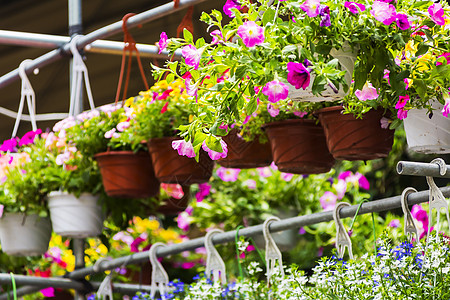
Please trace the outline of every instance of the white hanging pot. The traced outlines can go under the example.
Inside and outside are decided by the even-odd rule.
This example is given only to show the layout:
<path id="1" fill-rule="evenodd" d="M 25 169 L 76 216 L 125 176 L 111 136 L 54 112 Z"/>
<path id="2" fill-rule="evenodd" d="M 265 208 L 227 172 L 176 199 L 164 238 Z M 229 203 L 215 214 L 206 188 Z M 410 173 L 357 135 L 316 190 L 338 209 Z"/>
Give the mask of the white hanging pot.
<path id="1" fill-rule="evenodd" d="M 49 218 L 42 218 L 37 215 L 25 215 L 22 213 L 5 213 L 0 219 L 0 240 L 2 251 L 8 255 L 17 256 L 39 256 L 47 251 L 52 232 L 51 223 Z"/>
<path id="2" fill-rule="evenodd" d="M 79 198 L 72 194 L 65 192 L 55 191 L 48 194 L 48 200 L 51 220 L 54 232 L 65 237 L 82 238 L 98 236 L 102 232 L 103 226 L 103 216 L 102 209 L 98 202 L 99 197 L 88 193 L 81 194 Z"/>
<path id="3" fill-rule="evenodd" d="M 430 119 L 428 115 L 428 111 L 425 109 L 413 109 L 408 111 L 408 116 L 403 121 L 406 134 L 407 142 L 409 149 L 416 152 L 428 154 L 439 154 L 450 153 L 450 119 L 443 116 L 441 112 L 444 105 L 435 100 L 432 104 L 432 108 L 434 109 L 432 118 Z"/>
<path id="4" fill-rule="evenodd" d="M 341 86 L 337 93 L 330 87 L 327 85 L 325 85 L 325 90 L 319 95 L 314 95 L 312 92 L 312 85 L 316 76 L 311 72 L 310 85 L 304 91 L 302 88 L 298 89 L 288 83 L 287 84 L 289 88 L 289 96 L 292 100 L 296 101 L 311 102 L 322 102 L 324 101 L 329 102 L 341 100 L 346 94 Z M 335 58 L 337 58 L 341 66 L 341 70 L 346 71 L 344 78 L 348 86 L 350 86 L 352 79 L 354 67 L 357 57 L 357 49 L 353 50 L 350 45 L 344 44 L 342 48 L 338 50 L 334 49 L 330 50 L 330 55 Z"/>

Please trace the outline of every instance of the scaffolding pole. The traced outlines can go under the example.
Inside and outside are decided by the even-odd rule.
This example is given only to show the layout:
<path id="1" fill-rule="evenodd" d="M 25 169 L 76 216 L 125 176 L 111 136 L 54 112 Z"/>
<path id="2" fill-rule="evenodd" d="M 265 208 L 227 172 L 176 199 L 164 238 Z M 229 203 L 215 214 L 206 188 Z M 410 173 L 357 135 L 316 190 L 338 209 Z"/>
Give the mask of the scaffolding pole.
<path id="1" fill-rule="evenodd" d="M 127 20 L 127 26 L 129 29 L 145 23 L 150 22 L 186 8 L 190 6 L 198 4 L 208 0 L 180 0 L 179 6 L 175 9 L 173 2 L 168 3 L 144 12 L 131 17 Z M 122 21 L 119 21 L 94 31 L 80 38 L 77 44 L 77 48 L 81 49 L 97 40 L 103 39 L 118 33 L 122 32 Z M 30 74 L 35 68 L 41 68 L 60 59 L 70 53 L 69 44 L 65 43 L 64 45 L 57 49 L 51 51 L 35 59 L 25 68 L 25 73 Z M 16 69 L 0 77 L 0 89 L 20 79 L 18 69 Z"/>
<path id="2" fill-rule="evenodd" d="M 429 176 L 439 178 L 437 177 L 446 178 L 450 178 L 450 165 L 446 165 L 447 167 L 446 173 L 443 175 L 440 174 L 440 168 L 438 164 L 432 163 L 411 162 L 409 161 L 399 161 L 396 167 L 398 174 L 402 175 L 423 176 Z"/>

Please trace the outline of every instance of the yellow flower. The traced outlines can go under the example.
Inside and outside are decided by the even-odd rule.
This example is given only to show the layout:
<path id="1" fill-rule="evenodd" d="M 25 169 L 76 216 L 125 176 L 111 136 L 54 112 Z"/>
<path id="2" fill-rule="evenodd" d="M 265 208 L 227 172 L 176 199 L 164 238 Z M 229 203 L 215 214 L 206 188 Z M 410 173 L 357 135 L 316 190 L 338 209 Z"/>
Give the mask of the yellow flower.
<path id="1" fill-rule="evenodd" d="M 178 233 L 170 229 L 166 230 L 162 230 L 160 234 L 161 238 L 166 241 L 173 241 L 175 240 L 179 237 Z"/>
<path id="2" fill-rule="evenodd" d="M 128 107 L 132 107 L 130 106 L 132 105 L 134 101 L 134 97 L 130 97 L 130 98 L 126 100 L 124 105 Z"/>
<path id="3" fill-rule="evenodd" d="M 430 65 L 433 61 L 433 56 L 429 53 L 427 53 L 417 58 L 415 63 L 417 64 L 417 70 L 422 71 L 428 70 L 429 68 L 429 63 Z"/>
<path id="4" fill-rule="evenodd" d="M 153 219 L 154 220 L 149 220 L 148 224 L 148 228 L 153 231 L 154 230 L 158 229 L 160 227 L 160 223 L 157 220 Z"/>
<path id="5" fill-rule="evenodd" d="M 413 52 L 412 53 L 413 55 L 416 51 L 417 53 L 417 45 L 414 45 L 414 41 L 412 40 L 410 40 L 405 46 L 405 51 Z"/>

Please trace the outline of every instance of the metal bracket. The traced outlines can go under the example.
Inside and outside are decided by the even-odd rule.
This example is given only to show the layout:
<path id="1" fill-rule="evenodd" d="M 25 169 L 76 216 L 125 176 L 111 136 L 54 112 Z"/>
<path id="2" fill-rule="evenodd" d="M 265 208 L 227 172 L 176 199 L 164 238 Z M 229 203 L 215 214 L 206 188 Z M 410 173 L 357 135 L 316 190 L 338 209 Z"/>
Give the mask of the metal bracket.
<path id="1" fill-rule="evenodd" d="M 266 273 L 268 284 L 270 284 L 271 277 L 274 273 L 277 261 L 278 261 L 278 266 L 281 274 L 284 275 L 283 265 L 282 260 L 282 256 L 281 252 L 277 246 L 270 233 L 269 228 L 270 223 L 274 221 L 280 221 L 279 217 L 270 216 L 272 217 L 267 218 L 263 224 L 263 233 L 265 241 L 265 256 L 267 268 L 267 273 Z"/>
<path id="2" fill-rule="evenodd" d="M 156 252 L 157 248 L 162 246 L 166 246 L 164 243 L 158 242 L 153 244 L 149 251 L 149 258 L 151 265 L 152 269 L 151 286 L 151 293 L 150 295 L 153 300 L 157 289 L 159 289 L 161 299 L 166 300 L 165 295 L 168 290 L 168 286 L 169 280 L 168 275 L 162 265 L 158 260 L 156 256 Z"/>
<path id="3" fill-rule="evenodd" d="M 211 277 L 211 272 L 213 275 L 213 279 L 214 283 L 221 281 L 224 286 L 226 283 L 226 272 L 225 265 L 223 260 L 214 246 L 212 242 L 212 236 L 218 233 L 223 233 L 223 231 L 219 229 L 213 229 L 206 234 L 205 239 L 205 243 L 204 243 L 206 250 L 207 257 L 206 262 L 206 267 L 205 274 L 208 279 L 212 278 Z"/>
<path id="4" fill-rule="evenodd" d="M 412 216 L 408 206 L 407 199 L 410 194 L 415 193 L 418 191 L 414 188 L 412 187 L 408 187 L 403 190 L 401 197 L 401 204 L 404 215 L 404 232 L 407 237 L 408 241 L 411 243 L 415 235 L 415 237 L 417 242 L 419 242 L 419 237 L 417 227 Z"/>
<path id="5" fill-rule="evenodd" d="M 335 222 L 336 230 L 336 245 L 338 256 L 338 258 L 343 258 L 343 256 L 345 252 L 345 247 L 349 248 L 348 249 L 349 257 L 353 260 L 352 246 L 350 238 L 347 232 L 344 227 L 339 215 L 339 213 L 340 209 L 344 206 L 350 206 L 350 204 L 346 202 L 339 202 L 335 207 L 333 213 L 333 218 Z"/>
<path id="6" fill-rule="evenodd" d="M 98 290 L 96 294 L 100 299 L 105 300 L 109 298 L 109 300 L 113 300 L 112 283 L 112 272 L 110 272 L 104 279 L 101 283 Z M 109 258 L 99 258 L 95 263 L 93 267 L 94 271 L 98 272 L 100 270 L 100 266 L 104 261 L 109 260 L 111 259 Z"/>

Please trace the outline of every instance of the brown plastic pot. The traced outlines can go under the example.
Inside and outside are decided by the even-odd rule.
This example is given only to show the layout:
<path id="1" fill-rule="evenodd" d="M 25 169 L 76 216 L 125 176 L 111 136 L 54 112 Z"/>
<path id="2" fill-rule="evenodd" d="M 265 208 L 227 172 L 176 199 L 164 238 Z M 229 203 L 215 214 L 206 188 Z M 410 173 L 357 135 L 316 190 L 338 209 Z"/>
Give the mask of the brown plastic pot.
<path id="1" fill-rule="evenodd" d="M 238 168 L 242 169 L 262 167 L 270 165 L 273 160 L 270 145 L 268 142 L 261 144 L 257 136 L 253 141 L 247 142 L 240 136 L 238 134 L 238 130 L 233 129 L 225 136 L 223 138 L 227 145 L 228 149 L 228 153 L 226 158 L 218 160 L 218 164 L 227 168 Z"/>
<path id="2" fill-rule="evenodd" d="M 164 137 L 162 138 L 153 138 L 148 141 L 148 146 L 157 179 L 161 182 L 168 183 L 178 183 L 182 185 L 188 185 L 196 183 L 203 183 L 208 181 L 212 174 L 214 164 L 205 151 L 201 150 L 198 164 L 195 159 L 184 156 L 180 156 L 177 151 L 172 148 L 172 141 L 179 140 L 177 137 Z"/>
<path id="3" fill-rule="evenodd" d="M 270 142 L 274 161 L 280 171 L 289 173 L 302 174 L 316 174 L 328 172 L 334 164 L 334 160 L 327 148 L 325 138 L 321 125 L 316 125 L 314 120 L 308 120 L 294 119 L 284 121 L 274 122 L 263 125 Z"/>
<path id="4" fill-rule="evenodd" d="M 321 109 L 316 112 L 324 130 L 327 141 L 328 148 L 335 159 L 340 160 L 369 160 L 387 157 L 392 148 L 394 135 L 394 130 L 380 128 L 382 127 L 380 121 L 383 116 L 383 110 L 370 110 L 368 113 L 364 114 L 362 119 L 357 119 L 351 114 L 342 114 L 343 106 L 334 106 Z"/>
<path id="5" fill-rule="evenodd" d="M 105 191 L 107 195 L 112 197 L 135 198 L 144 198 L 158 195 L 160 187 L 159 182 L 155 176 L 151 159 L 149 154 L 144 151 L 136 153 L 129 151 L 106 151 L 108 152 L 99 153 L 94 156 L 99 165 Z"/>
<path id="6" fill-rule="evenodd" d="M 174 215 L 185 210 L 187 208 L 189 201 L 191 197 L 190 188 L 190 186 L 182 186 L 183 191 L 184 195 L 181 199 L 177 199 L 173 197 L 171 197 L 165 200 L 161 206 L 157 209 L 157 211 L 165 215 Z"/>

